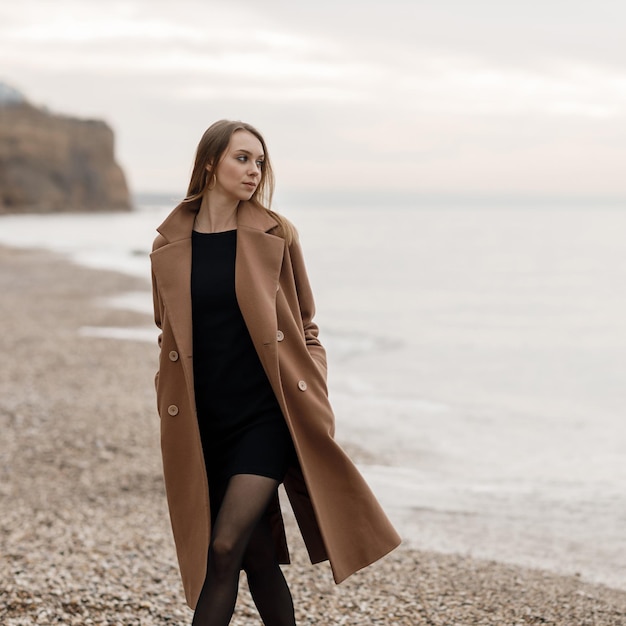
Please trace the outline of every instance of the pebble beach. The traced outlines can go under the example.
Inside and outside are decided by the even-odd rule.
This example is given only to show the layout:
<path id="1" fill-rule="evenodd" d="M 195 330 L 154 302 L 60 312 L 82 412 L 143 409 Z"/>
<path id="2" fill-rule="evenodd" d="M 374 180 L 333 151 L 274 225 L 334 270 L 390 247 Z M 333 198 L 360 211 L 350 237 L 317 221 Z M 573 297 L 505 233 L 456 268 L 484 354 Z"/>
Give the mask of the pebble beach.
<path id="1" fill-rule="evenodd" d="M 146 281 L 119 273 L 82 268 L 51 252 L 0 248 L 0 350 L 3 357 L 0 376 L 0 624 L 10 626 L 37 624 L 190 625 L 192 615 L 184 601 L 169 524 L 160 466 L 159 429 L 152 382 L 157 360 L 157 344 L 84 336 L 80 328 L 146 326 L 151 320 L 146 314 L 104 307 L 100 300 L 123 292 L 146 289 Z M 551 573 L 456 555 L 443 555 L 402 546 L 380 562 L 335 586 L 328 565 L 310 566 L 289 508 L 284 511 L 293 563 L 284 570 L 295 599 L 298 625 L 514 625 L 535 624 L 613 626 L 626 625 L 626 592 Z M 260 624 L 243 577 L 233 626 Z M 358 462 L 362 453 L 351 441 L 340 441 Z"/>

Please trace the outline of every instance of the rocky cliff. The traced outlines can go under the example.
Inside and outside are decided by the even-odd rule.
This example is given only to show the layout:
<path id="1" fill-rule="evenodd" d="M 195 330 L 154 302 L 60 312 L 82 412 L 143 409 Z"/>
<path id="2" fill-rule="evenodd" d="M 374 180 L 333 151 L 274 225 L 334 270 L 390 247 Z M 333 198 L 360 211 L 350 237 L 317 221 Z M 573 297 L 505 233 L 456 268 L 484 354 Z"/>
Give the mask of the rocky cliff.
<path id="1" fill-rule="evenodd" d="M 115 210 L 128 210 L 132 207 L 124 173 L 114 160 L 114 136 L 110 127 L 102 121 L 77 119 L 53 114 L 31 105 L 16 91 L 0 83 L 0 177 L 0 213 Z"/>

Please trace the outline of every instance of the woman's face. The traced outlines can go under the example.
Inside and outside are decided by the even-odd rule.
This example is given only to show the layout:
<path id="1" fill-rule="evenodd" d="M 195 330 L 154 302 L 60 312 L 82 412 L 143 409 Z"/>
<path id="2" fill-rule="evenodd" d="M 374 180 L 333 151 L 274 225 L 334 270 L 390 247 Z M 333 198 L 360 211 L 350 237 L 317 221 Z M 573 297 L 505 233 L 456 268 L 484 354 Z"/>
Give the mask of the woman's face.
<path id="1" fill-rule="evenodd" d="M 212 192 L 217 192 L 231 199 L 241 201 L 250 199 L 254 193 L 261 179 L 261 174 L 264 158 L 262 144 L 253 134 L 244 130 L 240 130 L 233 133 L 227 148 L 224 154 L 219 162 L 215 171 L 216 181 Z M 207 165 L 208 170 L 212 169 Z"/>

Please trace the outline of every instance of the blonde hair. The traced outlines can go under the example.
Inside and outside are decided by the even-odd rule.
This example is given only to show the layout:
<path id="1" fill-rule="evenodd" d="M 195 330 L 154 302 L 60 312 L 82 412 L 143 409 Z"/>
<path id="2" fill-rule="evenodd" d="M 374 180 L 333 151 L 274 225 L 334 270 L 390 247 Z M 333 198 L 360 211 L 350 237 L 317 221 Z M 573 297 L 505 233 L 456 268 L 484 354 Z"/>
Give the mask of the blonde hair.
<path id="1" fill-rule="evenodd" d="M 201 198 L 209 188 L 211 184 L 215 167 L 220 161 L 225 152 L 234 133 L 238 131 L 247 131 L 256 137 L 262 145 L 264 156 L 264 161 L 261 173 L 260 182 L 250 200 L 252 204 L 270 214 L 279 224 L 276 234 L 286 239 L 290 244 L 294 236 L 294 230 L 290 223 L 280 215 L 270 209 L 274 191 L 275 183 L 274 175 L 265 141 L 261 133 L 249 124 L 240 121 L 220 120 L 211 125 L 204 133 L 197 147 L 194 164 L 186 196 L 182 202 L 193 202 Z"/>

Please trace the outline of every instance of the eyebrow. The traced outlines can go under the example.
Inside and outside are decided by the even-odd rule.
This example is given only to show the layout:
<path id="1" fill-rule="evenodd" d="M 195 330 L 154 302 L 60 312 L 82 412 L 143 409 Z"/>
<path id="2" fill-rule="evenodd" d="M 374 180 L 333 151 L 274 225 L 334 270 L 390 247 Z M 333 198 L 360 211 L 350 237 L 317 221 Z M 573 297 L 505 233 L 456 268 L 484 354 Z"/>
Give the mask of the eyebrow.
<path id="1" fill-rule="evenodd" d="M 250 156 L 253 156 L 253 153 L 245 149 L 238 149 L 234 152 L 244 153 Z M 261 153 L 258 158 L 265 158 L 265 154 Z"/>

